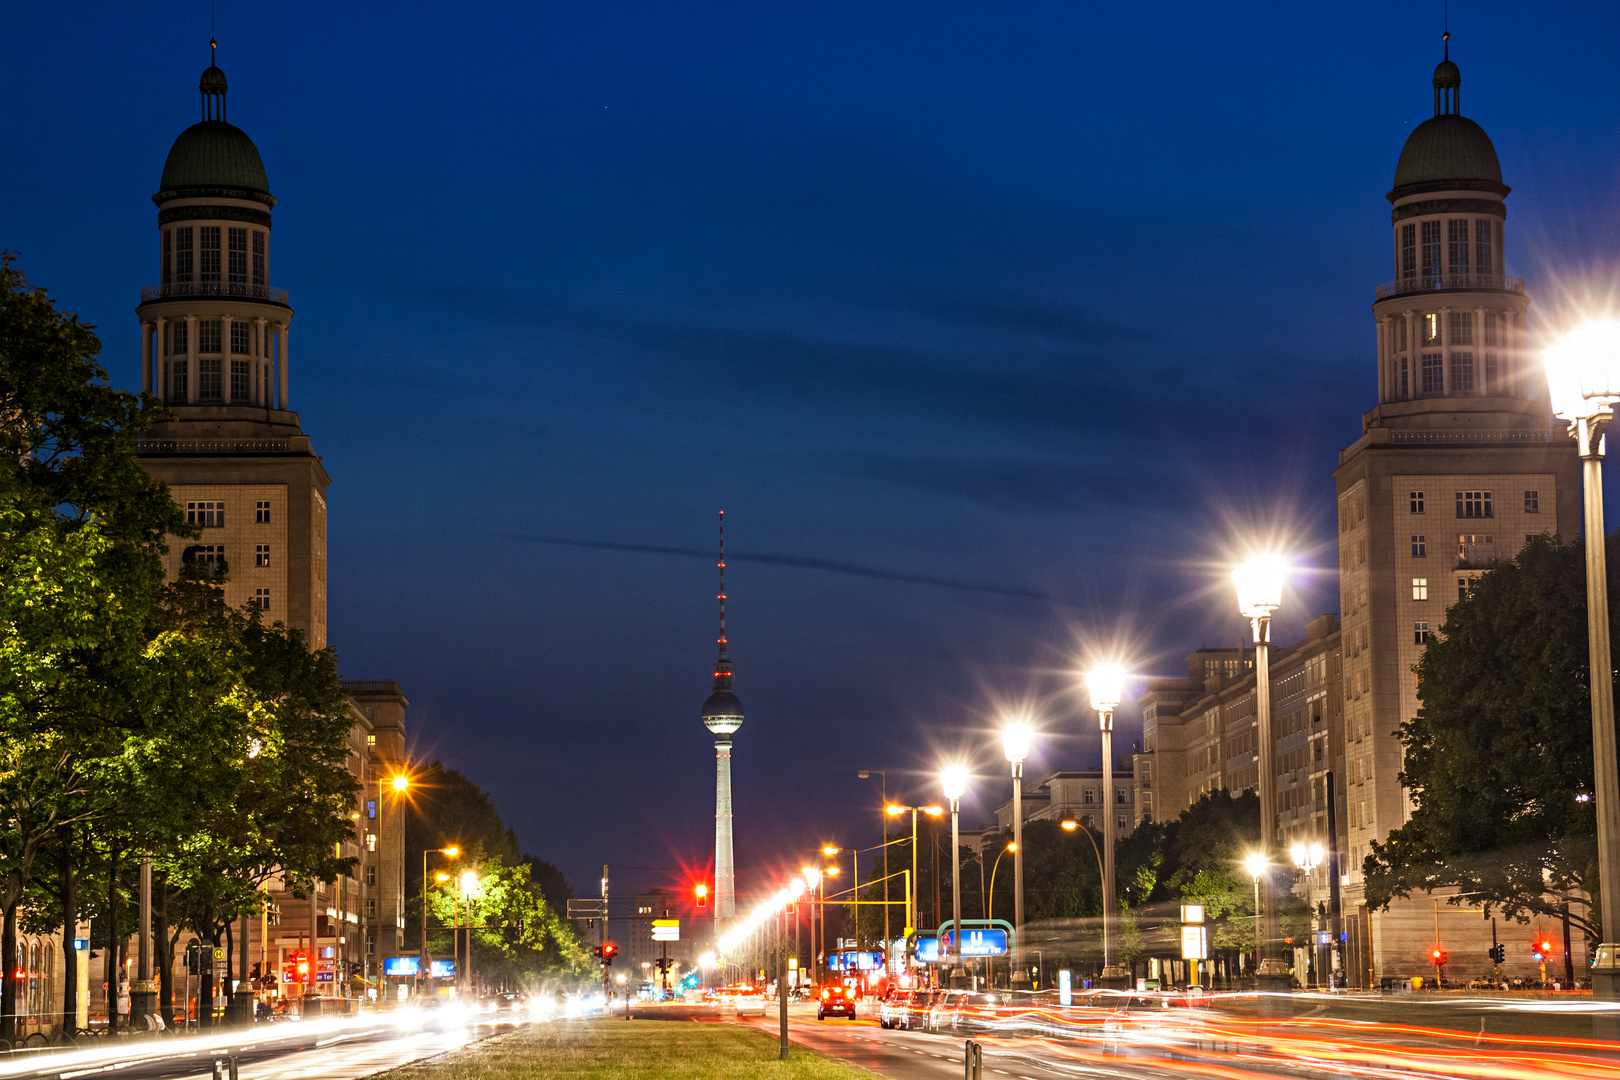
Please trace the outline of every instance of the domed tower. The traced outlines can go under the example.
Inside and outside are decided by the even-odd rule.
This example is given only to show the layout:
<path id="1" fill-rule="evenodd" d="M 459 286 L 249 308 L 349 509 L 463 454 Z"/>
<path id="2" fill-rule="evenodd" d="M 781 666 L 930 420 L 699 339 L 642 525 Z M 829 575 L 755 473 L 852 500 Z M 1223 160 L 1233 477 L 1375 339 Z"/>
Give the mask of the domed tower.
<path id="1" fill-rule="evenodd" d="M 723 510 L 720 514 L 720 571 L 718 655 L 714 670 L 713 691 L 704 704 L 702 714 L 703 723 L 715 736 L 717 772 L 714 917 L 717 929 L 735 914 L 735 898 L 732 802 L 730 764 L 732 735 L 744 721 L 743 706 L 732 690 L 732 665 L 728 655 L 725 617 L 724 550 Z"/>
<path id="2" fill-rule="evenodd" d="M 201 119 L 178 135 L 168 154 L 153 202 L 157 205 L 156 284 L 144 287 L 137 310 L 142 339 L 142 389 L 163 401 L 178 418 L 151 428 L 137 446 L 146 470 L 170 485 L 172 495 L 203 530 L 201 541 L 171 542 L 170 573 L 177 573 L 183 560 L 211 564 L 227 577 L 225 598 L 234 606 L 256 601 L 272 619 L 304 630 L 313 648 L 326 642 L 326 474 L 289 405 L 289 329 L 293 313 L 285 290 L 271 285 L 272 197 L 264 165 L 252 138 L 227 120 L 227 79 L 212 57 L 200 80 Z"/>
<path id="3" fill-rule="evenodd" d="M 1362 436 L 1341 454 L 1336 472 L 1342 640 L 1342 741 L 1317 761 L 1311 782 L 1318 809 L 1305 818 L 1296 811 L 1274 826 L 1285 846 L 1313 829 L 1326 836 L 1326 790 L 1335 790 L 1339 850 L 1345 867 L 1346 954 L 1342 959 L 1354 985 L 1423 966 L 1430 940 L 1420 915 L 1433 898 L 1398 901 L 1385 912 L 1366 914 L 1361 865 L 1371 846 L 1409 819 L 1413 806 L 1399 779 L 1403 753 L 1395 732 L 1419 710 L 1414 666 L 1447 614 L 1495 560 L 1512 558 L 1532 534 L 1579 535 L 1580 472 L 1573 444 L 1544 403 L 1524 327 L 1529 305 L 1522 280 L 1505 274 L 1506 198 L 1510 191 L 1488 134 L 1460 112 L 1461 74 L 1448 49 L 1433 75 L 1433 115 L 1414 128 L 1399 155 L 1388 199 L 1392 206 L 1394 280 L 1378 287 L 1372 307 L 1376 331 L 1377 405 L 1364 414 Z M 1280 739 L 1278 753 L 1296 750 Z"/>

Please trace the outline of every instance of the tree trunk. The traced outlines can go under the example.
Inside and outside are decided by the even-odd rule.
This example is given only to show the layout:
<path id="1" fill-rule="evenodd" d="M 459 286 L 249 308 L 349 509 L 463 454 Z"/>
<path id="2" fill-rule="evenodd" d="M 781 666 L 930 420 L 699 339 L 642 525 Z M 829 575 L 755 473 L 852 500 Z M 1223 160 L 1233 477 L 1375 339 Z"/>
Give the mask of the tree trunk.
<path id="1" fill-rule="evenodd" d="M 173 978 L 173 965 L 174 947 L 179 934 L 170 935 L 167 918 L 168 883 L 165 875 L 161 888 L 154 889 L 153 936 L 154 960 L 159 981 L 158 1004 L 165 1026 L 170 1031 L 174 1031 Z"/>
<path id="2" fill-rule="evenodd" d="M 76 886 L 77 882 L 73 864 L 73 840 L 71 827 L 63 826 L 57 829 L 60 847 L 59 876 L 59 888 L 63 910 L 63 943 L 64 961 L 62 970 L 64 983 L 63 994 L 62 1033 L 70 1037 L 76 1034 L 78 998 L 78 964 L 80 959 L 74 946 L 76 937 L 78 907 Z"/>
<path id="3" fill-rule="evenodd" d="M 4 981 L 0 993 L 0 1039 L 13 1044 L 17 1036 L 16 1014 L 17 1010 L 16 1000 L 17 980 L 14 975 L 17 946 L 17 911 L 20 901 L 20 894 L 18 899 L 5 904 L 3 929 L 0 933 L 0 976 Z"/>
<path id="4" fill-rule="evenodd" d="M 200 958 L 199 971 L 199 987 L 197 1009 L 197 1020 L 199 1028 L 206 1029 L 213 1027 L 213 949 L 218 947 L 218 932 L 210 918 L 206 923 L 207 929 L 204 938 L 204 955 Z"/>
<path id="5" fill-rule="evenodd" d="M 228 1006 L 235 1006 L 234 968 L 235 956 L 233 926 L 232 922 L 227 922 L 224 929 L 226 960 L 225 982 L 224 987 Z"/>
<path id="6" fill-rule="evenodd" d="M 118 911 L 118 869 L 119 851 L 114 847 L 110 853 L 108 892 L 108 901 L 105 920 L 107 927 L 107 947 L 105 956 L 106 997 L 108 1016 L 107 1030 L 110 1035 L 117 1032 L 117 1006 L 119 966 L 118 956 L 119 952 Z"/>

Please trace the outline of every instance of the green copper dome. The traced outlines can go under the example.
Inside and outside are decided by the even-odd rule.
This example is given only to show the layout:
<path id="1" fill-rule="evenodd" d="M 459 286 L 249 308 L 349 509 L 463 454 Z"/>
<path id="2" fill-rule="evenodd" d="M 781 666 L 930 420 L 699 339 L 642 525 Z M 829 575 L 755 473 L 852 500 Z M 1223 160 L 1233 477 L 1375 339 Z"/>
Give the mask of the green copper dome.
<path id="1" fill-rule="evenodd" d="M 1399 157 L 1393 185 L 1396 190 L 1413 185 L 1454 180 L 1482 182 L 1497 186 L 1502 186 L 1501 168 L 1493 144 L 1479 124 L 1458 114 L 1442 113 L 1423 122 L 1411 133 Z"/>
<path id="2" fill-rule="evenodd" d="M 163 195 L 173 198 L 196 188 L 216 192 L 226 189 L 241 192 L 247 197 L 259 197 L 269 201 L 268 179 L 261 157 L 250 137 L 240 129 L 223 120 L 205 120 L 189 127 L 177 138 L 170 151 L 162 173 L 161 186 Z"/>

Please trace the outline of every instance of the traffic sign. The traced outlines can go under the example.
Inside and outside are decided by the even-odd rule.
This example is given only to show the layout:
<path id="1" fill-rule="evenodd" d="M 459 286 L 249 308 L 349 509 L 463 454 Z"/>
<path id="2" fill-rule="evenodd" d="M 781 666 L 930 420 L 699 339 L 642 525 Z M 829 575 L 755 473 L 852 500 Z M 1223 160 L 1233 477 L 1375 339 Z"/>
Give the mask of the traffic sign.
<path id="1" fill-rule="evenodd" d="M 943 937 L 942 949 L 948 953 L 955 953 L 963 957 L 1003 956 L 1007 953 L 1007 932 L 997 929 L 981 929 L 965 928 L 959 953 L 957 953 L 954 933 L 946 933 Z"/>
<path id="2" fill-rule="evenodd" d="M 652 941 L 680 941 L 680 923 L 678 919 L 654 919 L 651 924 L 652 928 Z"/>

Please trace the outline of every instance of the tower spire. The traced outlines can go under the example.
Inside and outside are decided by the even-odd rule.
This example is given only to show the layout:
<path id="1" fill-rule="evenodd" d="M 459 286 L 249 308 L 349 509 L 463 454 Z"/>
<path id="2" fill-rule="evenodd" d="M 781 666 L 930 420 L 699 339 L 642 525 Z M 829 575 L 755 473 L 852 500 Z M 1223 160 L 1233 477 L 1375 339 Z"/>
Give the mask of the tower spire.
<path id="1" fill-rule="evenodd" d="M 719 560 L 718 564 L 720 589 L 718 597 L 719 614 L 718 659 L 723 662 L 727 660 L 725 568 L 724 539 L 724 512 L 722 509 L 719 513 Z"/>

